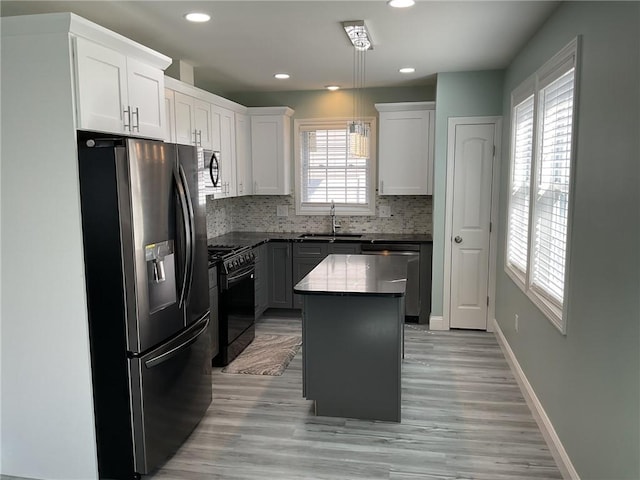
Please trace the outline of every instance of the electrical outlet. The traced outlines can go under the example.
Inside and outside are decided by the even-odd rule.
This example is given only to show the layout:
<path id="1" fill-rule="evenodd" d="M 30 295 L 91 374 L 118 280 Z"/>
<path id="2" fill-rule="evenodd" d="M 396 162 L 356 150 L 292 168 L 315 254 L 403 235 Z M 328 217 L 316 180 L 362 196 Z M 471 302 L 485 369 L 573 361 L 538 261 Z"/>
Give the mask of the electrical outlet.
<path id="1" fill-rule="evenodd" d="M 515 331 L 518 332 L 519 326 L 519 318 L 518 314 L 515 314 Z"/>
<path id="2" fill-rule="evenodd" d="M 391 213 L 390 206 L 386 205 L 381 205 L 379 208 L 379 217 L 382 218 L 387 218 L 391 216 Z"/>
<path id="3" fill-rule="evenodd" d="M 277 217 L 288 217 L 288 205 L 278 205 L 277 208 Z"/>

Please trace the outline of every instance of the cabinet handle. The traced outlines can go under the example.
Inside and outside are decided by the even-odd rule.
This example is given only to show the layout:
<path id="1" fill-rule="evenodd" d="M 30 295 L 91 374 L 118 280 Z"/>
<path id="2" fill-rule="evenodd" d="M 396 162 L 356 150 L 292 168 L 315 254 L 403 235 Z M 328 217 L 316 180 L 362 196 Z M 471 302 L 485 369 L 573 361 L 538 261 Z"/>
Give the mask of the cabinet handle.
<path id="1" fill-rule="evenodd" d="M 380 194 L 383 194 L 384 192 L 384 181 L 381 181 L 380 188 Z"/>
<path id="2" fill-rule="evenodd" d="M 202 145 L 202 132 L 201 130 L 197 130 L 196 144 L 201 147 Z"/>
<path id="3" fill-rule="evenodd" d="M 130 131 L 131 131 L 131 110 L 129 106 L 128 107 L 124 109 L 123 114 L 124 112 L 124 121 L 123 119 L 124 125 L 124 129 Z"/>
<path id="4" fill-rule="evenodd" d="M 258 182 L 256 181 L 254 181 L 254 193 L 257 193 L 258 189 Z"/>
<path id="5" fill-rule="evenodd" d="M 194 138 L 193 142 L 194 146 L 198 146 L 198 142 L 197 137 L 198 130 L 194 130 L 193 133 Z"/>
<path id="6" fill-rule="evenodd" d="M 135 114 L 135 116 L 136 121 L 132 128 L 139 132 L 139 108 L 137 107 L 136 106 L 135 111 L 132 112 L 132 118 Z"/>
<path id="7" fill-rule="evenodd" d="M 239 181 L 238 188 L 239 193 L 243 193 L 243 184 L 244 183 L 240 182 Z"/>

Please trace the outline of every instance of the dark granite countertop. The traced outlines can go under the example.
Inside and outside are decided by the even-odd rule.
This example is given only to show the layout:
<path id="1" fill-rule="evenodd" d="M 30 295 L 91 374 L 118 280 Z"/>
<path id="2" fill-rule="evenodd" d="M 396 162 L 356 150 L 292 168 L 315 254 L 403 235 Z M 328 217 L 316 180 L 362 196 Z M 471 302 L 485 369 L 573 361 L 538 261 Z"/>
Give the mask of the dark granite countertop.
<path id="1" fill-rule="evenodd" d="M 432 243 L 432 236 L 429 234 L 398 234 L 376 233 L 365 233 L 358 237 L 338 237 L 334 240 L 329 240 L 327 237 L 301 238 L 306 232 L 293 232 L 289 233 L 275 232 L 230 232 L 226 234 L 208 239 L 208 245 L 227 245 L 256 246 L 269 241 L 321 242 L 354 243 Z"/>
<path id="2" fill-rule="evenodd" d="M 387 296 L 397 297 L 405 295 L 407 271 L 407 257 L 398 256 L 344 255 L 332 254 L 327 257 L 299 282 L 294 288 L 295 293 L 305 295 L 332 295 Z"/>

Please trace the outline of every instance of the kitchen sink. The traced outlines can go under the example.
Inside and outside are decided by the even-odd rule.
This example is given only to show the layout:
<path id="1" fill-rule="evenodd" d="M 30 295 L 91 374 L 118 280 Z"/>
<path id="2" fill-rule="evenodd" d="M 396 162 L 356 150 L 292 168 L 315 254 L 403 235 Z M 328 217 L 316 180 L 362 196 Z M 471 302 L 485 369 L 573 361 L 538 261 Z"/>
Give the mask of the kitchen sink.
<path id="1" fill-rule="evenodd" d="M 362 237 L 362 234 L 357 234 L 341 233 L 337 234 L 327 233 L 309 233 L 307 234 L 302 234 L 297 238 L 306 239 L 356 239 Z"/>

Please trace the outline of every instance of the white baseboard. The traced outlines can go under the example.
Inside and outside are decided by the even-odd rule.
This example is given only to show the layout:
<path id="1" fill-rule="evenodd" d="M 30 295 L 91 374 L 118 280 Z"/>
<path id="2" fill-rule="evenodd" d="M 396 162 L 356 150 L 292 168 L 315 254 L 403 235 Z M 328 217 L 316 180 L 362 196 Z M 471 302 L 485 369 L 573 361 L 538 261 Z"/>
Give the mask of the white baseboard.
<path id="1" fill-rule="evenodd" d="M 545 411 L 532 386 L 529 382 L 516 357 L 501 329 L 497 322 L 494 318 L 492 321 L 495 335 L 500 346 L 513 373 L 519 385 L 525 399 L 538 425 L 551 453 L 555 460 L 564 479 L 571 480 L 581 480 L 571 461 L 548 416 Z"/>
<path id="2" fill-rule="evenodd" d="M 450 329 L 448 324 L 446 324 L 443 316 L 436 316 L 430 315 L 429 322 L 429 329 L 432 330 L 448 330 Z"/>

